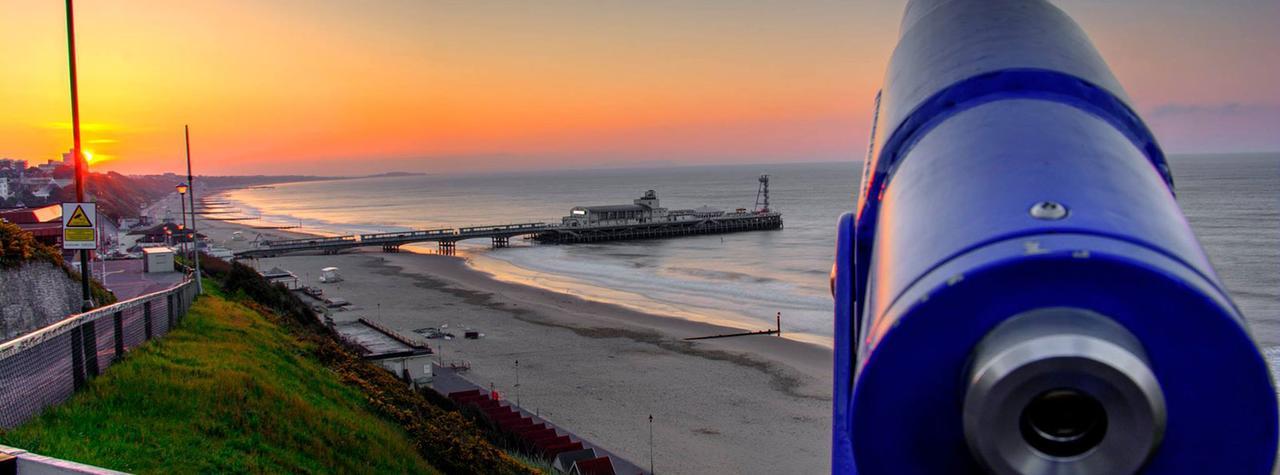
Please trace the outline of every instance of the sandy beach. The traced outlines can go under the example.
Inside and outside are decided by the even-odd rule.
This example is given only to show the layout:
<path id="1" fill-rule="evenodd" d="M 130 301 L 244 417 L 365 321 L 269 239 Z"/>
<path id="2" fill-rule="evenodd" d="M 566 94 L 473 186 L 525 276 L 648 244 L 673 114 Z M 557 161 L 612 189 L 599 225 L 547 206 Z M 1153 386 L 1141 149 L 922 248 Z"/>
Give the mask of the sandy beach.
<path id="1" fill-rule="evenodd" d="M 298 255 L 248 261 L 260 269 L 279 267 L 293 272 L 307 285 L 320 286 L 326 294 L 352 301 L 355 309 L 332 314 L 337 322 L 369 317 L 401 332 L 446 324 L 460 336 L 465 327 L 485 333 L 480 340 L 430 340 L 446 360 L 465 359 L 472 365 L 467 377 L 483 386 L 491 383 L 508 398 L 575 432 L 645 467 L 650 457 L 648 415 L 653 414 L 654 467 L 660 473 L 819 473 L 829 471 L 831 350 L 820 346 L 773 336 L 757 336 L 690 342 L 681 339 L 742 330 L 635 311 L 566 294 L 501 281 L 468 266 L 465 252 L 455 257 L 369 249 L 336 255 Z M 243 250 L 260 231 L 265 239 L 296 237 L 296 232 L 254 229 L 230 222 L 202 220 L 197 228 L 216 246 Z M 321 267 L 338 266 L 345 280 L 334 284 L 318 284 Z M 243 231 L 246 241 L 232 241 L 233 231 Z M 516 360 L 521 384 L 516 390 Z"/>

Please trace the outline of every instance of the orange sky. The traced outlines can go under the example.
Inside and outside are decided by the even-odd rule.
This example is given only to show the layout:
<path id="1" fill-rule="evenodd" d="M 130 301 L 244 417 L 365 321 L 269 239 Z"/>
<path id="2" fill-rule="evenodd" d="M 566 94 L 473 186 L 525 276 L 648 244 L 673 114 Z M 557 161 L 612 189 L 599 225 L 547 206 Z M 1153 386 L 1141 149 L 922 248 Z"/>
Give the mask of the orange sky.
<path id="1" fill-rule="evenodd" d="M 873 98 L 895 39 L 902 2 L 721 0 L 442 1 L 236 0 L 201 2 L 149 0 L 81 0 L 76 4 L 85 146 L 103 160 L 94 167 L 130 173 L 171 171 L 181 166 L 182 124 L 191 123 L 197 173 L 224 174 L 264 173 L 348 174 L 391 170 L 440 171 L 551 167 L 621 166 L 654 163 L 766 162 L 862 159 Z M 1089 32 L 1170 152 L 1280 150 L 1280 96 L 1278 2 L 1271 0 L 1220 2 L 1209 8 L 1188 0 L 1136 0 L 1119 5 L 1103 0 L 1059 1 Z M 8 65 L 0 73 L 0 156 L 43 162 L 70 148 L 64 17 L 60 0 L 6 0 L 0 7 L 0 53 Z"/>

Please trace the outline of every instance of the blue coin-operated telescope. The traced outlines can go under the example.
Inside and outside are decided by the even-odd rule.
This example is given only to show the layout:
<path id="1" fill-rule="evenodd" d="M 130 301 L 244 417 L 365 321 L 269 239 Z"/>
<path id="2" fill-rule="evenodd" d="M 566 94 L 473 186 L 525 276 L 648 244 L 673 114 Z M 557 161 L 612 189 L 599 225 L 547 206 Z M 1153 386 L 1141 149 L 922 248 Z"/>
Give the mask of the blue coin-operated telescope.
<path id="1" fill-rule="evenodd" d="M 1000 474 L 1143 474 L 1271 473 L 1277 449 L 1277 399 L 1267 366 L 1175 201 L 1172 177 L 1161 149 L 1082 30 L 1063 12 L 1042 0 L 914 0 L 909 3 L 881 94 L 856 210 L 841 219 L 832 286 L 836 298 L 833 472 L 883 474 L 995 473 Z"/>

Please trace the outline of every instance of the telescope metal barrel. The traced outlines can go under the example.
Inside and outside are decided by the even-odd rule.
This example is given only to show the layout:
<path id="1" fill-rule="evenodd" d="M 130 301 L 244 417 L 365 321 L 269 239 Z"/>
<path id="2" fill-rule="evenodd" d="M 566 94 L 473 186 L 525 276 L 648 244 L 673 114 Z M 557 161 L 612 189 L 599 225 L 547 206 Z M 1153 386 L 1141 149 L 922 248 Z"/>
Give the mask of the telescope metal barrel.
<path id="1" fill-rule="evenodd" d="M 841 219 L 831 285 L 836 298 L 832 470 L 837 473 L 1054 473 L 1271 473 L 1277 449 L 1277 399 L 1268 368 L 1175 201 L 1173 181 L 1162 150 L 1083 31 L 1065 14 L 1044 0 L 912 0 L 907 7 L 900 34 L 877 105 L 875 124 L 856 209 Z"/>

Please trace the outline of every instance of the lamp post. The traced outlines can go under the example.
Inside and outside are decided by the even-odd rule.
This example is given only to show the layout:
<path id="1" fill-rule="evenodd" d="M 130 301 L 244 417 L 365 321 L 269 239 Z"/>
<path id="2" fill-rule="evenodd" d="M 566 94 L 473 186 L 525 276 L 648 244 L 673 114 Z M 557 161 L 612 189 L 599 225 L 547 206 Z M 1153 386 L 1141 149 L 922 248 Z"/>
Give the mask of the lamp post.
<path id="1" fill-rule="evenodd" d="M 648 418 L 649 424 L 649 435 L 650 455 L 650 474 L 654 474 L 654 463 L 653 432 L 653 423 L 654 419 L 651 413 Z"/>
<path id="2" fill-rule="evenodd" d="M 189 131 L 189 126 L 184 125 L 184 137 L 186 153 L 187 175 L 187 182 L 191 187 L 189 199 L 191 200 L 191 229 L 193 245 L 194 266 L 197 295 L 201 295 L 203 291 L 200 268 L 200 263 L 198 246 L 195 242 L 195 237 L 197 234 L 195 230 L 196 226 L 194 198 L 194 181 L 191 169 L 190 136 Z"/>
<path id="3" fill-rule="evenodd" d="M 187 220 L 185 195 L 188 189 L 188 185 L 185 183 L 179 183 L 176 187 L 180 200 L 182 221 L 179 229 L 183 231 L 180 237 L 185 237 L 187 226 L 186 224 Z M 184 258 L 188 257 L 186 253 L 186 247 L 179 238 L 179 243 L 183 249 Z"/>

